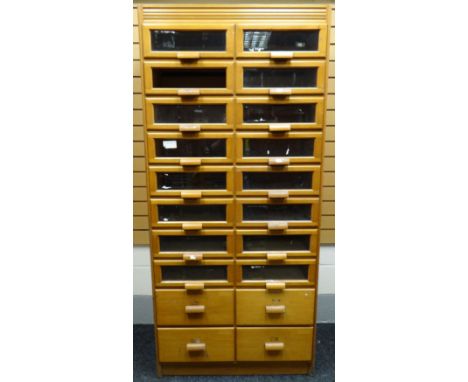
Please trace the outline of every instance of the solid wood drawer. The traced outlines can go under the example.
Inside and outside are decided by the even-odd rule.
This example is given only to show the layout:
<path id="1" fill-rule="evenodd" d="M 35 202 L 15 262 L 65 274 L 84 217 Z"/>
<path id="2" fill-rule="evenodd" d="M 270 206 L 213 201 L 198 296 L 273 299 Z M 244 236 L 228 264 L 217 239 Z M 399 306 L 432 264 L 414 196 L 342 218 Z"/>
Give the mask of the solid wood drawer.
<path id="1" fill-rule="evenodd" d="M 234 102 L 232 98 L 228 97 L 202 96 L 203 97 L 148 97 L 145 99 L 146 107 L 146 126 L 148 130 L 175 130 L 188 137 L 197 137 L 198 131 L 213 130 L 232 130 L 234 127 Z"/>
<path id="2" fill-rule="evenodd" d="M 237 325 L 313 325 L 315 300 L 315 289 L 289 289 L 274 291 L 263 289 L 238 289 L 236 292 L 236 319 Z"/>
<path id="3" fill-rule="evenodd" d="M 201 58 L 219 58 L 232 57 L 234 48 L 234 24 L 218 22 L 214 23 L 204 22 L 202 26 L 197 23 L 151 22 L 150 24 L 146 23 L 142 26 L 143 34 L 143 50 L 145 58 L 176 58 L 182 61 L 187 60 L 195 61 Z"/>
<path id="4" fill-rule="evenodd" d="M 234 325 L 234 293 L 232 289 L 217 289 L 205 290 L 201 293 L 192 293 L 188 291 L 180 290 L 163 290 L 157 289 L 155 295 L 155 302 L 157 326 L 189 326 Z"/>
<path id="5" fill-rule="evenodd" d="M 159 95 L 177 95 L 185 97 L 195 98 L 201 95 L 218 95 L 233 94 L 234 88 L 234 69 L 233 62 L 228 60 L 199 60 L 195 62 L 191 61 L 167 60 L 144 61 L 144 73 L 145 93 Z"/>
<path id="6" fill-rule="evenodd" d="M 182 258 L 188 262 L 197 262 L 203 259 L 221 257 L 233 257 L 235 244 L 234 241 L 234 230 L 211 229 L 196 231 L 188 233 L 183 230 L 166 230 L 152 230 L 152 242 L 153 256 L 156 258 Z"/>
<path id="7" fill-rule="evenodd" d="M 287 200 L 289 196 L 306 196 L 319 195 L 320 191 L 320 181 L 321 169 L 320 165 L 311 165 L 307 166 L 295 165 L 272 165 L 268 166 L 246 165 L 241 165 L 236 167 L 235 177 L 236 191 L 236 195 L 245 196 L 266 196 L 271 200 Z M 270 158 L 270 161 L 277 161 L 281 163 L 289 163 L 289 158 Z"/>
<path id="8" fill-rule="evenodd" d="M 147 150 L 149 163 L 160 164 L 174 164 L 181 165 L 189 159 L 193 159 L 193 165 L 186 165 L 187 168 L 192 168 L 204 164 L 219 164 L 232 163 L 234 155 L 233 150 L 233 137 L 231 133 L 200 133 L 187 135 L 182 133 L 151 133 L 147 133 Z"/>
<path id="9" fill-rule="evenodd" d="M 284 136 L 289 131 L 309 129 L 321 129 L 324 124 L 323 112 L 324 110 L 324 97 L 320 96 L 298 96 L 286 97 L 252 96 L 236 97 L 236 125 L 238 130 L 267 130 L 279 137 Z"/>
<path id="10" fill-rule="evenodd" d="M 264 229 L 238 229 L 236 232 L 236 245 L 237 257 L 243 257 L 254 258 L 256 257 L 278 259 L 285 259 L 293 257 L 316 257 L 318 248 L 318 229 L 289 229 L 282 232 L 278 233 Z"/>
<path id="11" fill-rule="evenodd" d="M 313 328 L 309 327 L 305 328 L 277 327 L 269 328 L 237 328 L 236 340 L 237 346 L 237 361 L 304 361 L 312 359 L 312 350 Z"/>
<path id="12" fill-rule="evenodd" d="M 198 328 L 194 329 L 190 328 L 157 328 L 158 344 L 158 351 L 159 361 L 163 363 L 176 362 L 209 362 L 234 361 L 234 328 Z"/>
<path id="13" fill-rule="evenodd" d="M 234 179 L 232 166 L 195 166 L 191 167 L 181 166 L 149 166 L 149 189 L 151 196 L 176 196 L 188 200 L 200 199 L 206 196 L 228 196 L 233 194 L 233 189 Z"/>

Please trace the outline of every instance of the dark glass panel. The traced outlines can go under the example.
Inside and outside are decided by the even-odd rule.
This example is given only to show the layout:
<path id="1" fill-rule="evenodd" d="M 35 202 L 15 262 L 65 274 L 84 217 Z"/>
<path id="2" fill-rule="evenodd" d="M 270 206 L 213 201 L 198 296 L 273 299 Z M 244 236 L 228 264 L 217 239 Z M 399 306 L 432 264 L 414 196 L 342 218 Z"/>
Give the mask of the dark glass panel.
<path id="1" fill-rule="evenodd" d="M 181 221 L 226 221 L 226 205 L 158 205 L 158 212 L 159 220 L 164 222 Z"/>
<path id="2" fill-rule="evenodd" d="M 310 239 L 310 235 L 243 235 L 243 250 L 246 251 L 305 251 L 309 250 Z"/>
<path id="3" fill-rule="evenodd" d="M 274 157 L 278 156 L 285 157 L 294 157 L 313 156 L 314 150 L 314 138 L 300 139 L 265 139 L 243 138 L 243 156 L 248 157 Z"/>
<path id="4" fill-rule="evenodd" d="M 247 190 L 250 189 L 311 189 L 312 185 L 312 172 L 247 172 L 243 172 L 243 189 Z"/>
<path id="5" fill-rule="evenodd" d="M 271 51 L 318 51 L 318 44 L 319 30 L 287 31 L 259 31 L 251 30 L 249 31 L 244 31 L 244 51 L 254 52 Z"/>
<path id="6" fill-rule="evenodd" d="M 159 139 L 159 138 L 155 140 L 156 152 L 156 156 L 161 157 L 226 157 L 226 139 Z"/>
<path id="7" fill-rule="evenodd" d="M 219 69 L 175 69 L 153 68 L 153 87 L 156 88 L 226 88 L 226 69 L 223 68 Z"/>
<path id="8" fill-rule="evenodd" d="M 227 280 L 227 266 L 223 265 L 217 266 L 207 266 L 203 265 L 201 266 L 161 266 L 162 276 L 162 281 L 175 281 L 179 280 L 183 281 L 192 280 Z"/>
<path id="9" fill-rule="evenodd" d="M 264 88 L 285 87 L 290 88 L 299 87 L 303 88 L 304 87 L 310 88 L 316 87 L 317 77 L 317 68 L 292 68 L 282 69 L 260 68 L 244 68 L 244 87 L 251 88 Z"/>
<path id="10" fill-rule="evenodd" d="M 222 190 L 226 189 L 226 173 L 224 172 L 217 173 L 201 172 L 197 173 L 193 172 L 182 173 L 178 172 L 176 173 L 162 172 L 157 174 L 157 182 L 159 190 L 183 190 L 187 189 L 192 190 L 199 190 L 203 189 L 210 190 Z"/>
<path id="11" fill-rule="evenodd" d="M 288 220 L 311 220 L 311 208 L 310 204 L 285 204 L 279 205 L 269 204 L 243 204 L 243 221 L 264 221 L 277 220 L 281 221 Z"/>
<path id="12" fill-rule="evenodd" d="M 244 280 L 308 280 L 308 265 L 242 265 L 243 277 Z"/>
<path id="13" fill-rule="evenodd" d="M 199 30 L 195 31 L 167 30 L 151 30 L 151 46 L 153 51 L 226 51 L 226 31 L 203 31 Z"/>
<path id="14" fill-rule="evenodd" d="M 212 235 L 208 236 L 201 236 L 186 235 L 182 236 L 159 236 L 160 252 L 187 252 L 198 251 L 207 252 L 214 251 L 221 252 L 227 250 L 227 241 L 226 236 L 216 236 Z"/>
<path id="15" fill-rule="evenodd" d="M 247 123 L 311 123 L 315 122 L 315 114 L 316 104 L 243 104 L 243 121 Z"/>
<path id="16" fill-rule="evenodd" d="M 158 123 L 226 123 L 226 105 L 221 105 L 200 104 L 196 105 L 185 105 L 155 104 L 154 107 L 155 122 Z"/>

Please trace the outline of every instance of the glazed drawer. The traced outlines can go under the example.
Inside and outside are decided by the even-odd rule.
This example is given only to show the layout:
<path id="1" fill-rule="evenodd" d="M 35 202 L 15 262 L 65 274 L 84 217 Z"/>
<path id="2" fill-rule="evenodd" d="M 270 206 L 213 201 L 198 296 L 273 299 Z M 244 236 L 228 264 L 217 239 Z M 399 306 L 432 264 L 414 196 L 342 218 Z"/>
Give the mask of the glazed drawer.
<path id="1" fill-rule="evenodd" d="M 157 326 L 207 326 L 234 325 L 234 290 L 222 289 L 203 290 L 202 293 L 192 293 L 182 290 L 163 290 L 157 289 L 155 295 L 155 303 Z"/>
<path id="2" fill-rule="evenodd" d="M 312 97 L 300 97 L 296 96 L 283 98 L 263 96 L 250 96 L 236 98 L 236 121 L 237 129 L 254 130 L 267 130 L 281 137 L 290 130 L 319 129 L 323 127 L 323 122 L 324 98 L 316 96 Z"/>
<path id="3" fill-rule="evenodd" d="M 217 229 L 196 231 L 188 233 L 183 230 L 152 230 L 152 242 L 153 256 L 156 258 L 181 258 L 191 261 L 199 261 L 206 258 L 221 257 L 233 257 L 234 251 L 234 231 Z"/>
<path id="4" fill-rule="evenodd" d="M 159 95 L 177 95 L 185 97 L 196 97 L 200 95 L 215 95 L 232 94 L 234 90 L 234 67 L 232 61 L 224 60 L 199 60 L 195 62 L 191 61 L 167 60 L 156 60 L 152 61 L 145 61 L 144 66 L 144 71 L 145 93 Z"/>
<path id="5" fill-rule="evenodd" d="M 271 327 L 273 328 L 237 328 L 236 340 L 237 346 L 237 361 L 307 361 L 312 359 L 312 350 L 313 328 Z"/>
<path id="6" fill-rule="evenodd" d="M 234 328 L 170 328 L 157 328 L 158 340 L 158 354 L 160 363 L 185 362 L 211 362 L 234 361 Z"/>
<path id="7" fill-rule="evenodd" d="M 228 133 L 200 133 L 187 135 L 182 133 L 168 133 L 148 133 L 147 137 L 148 159 L 149 163 L 158 164 L 175 164 L 190 167 L 198 166 L 202 164 L 221 164 L 233 162 L 233 143 L 232 134 Z"/>
<path id="8" fill-rule="evenodd" d="M 240 229 L 236 231 L 236 243 L 237 257 L 245 257 L 249 258 L 260 257 L 270 259 L 285 259 L 293 257 L 316 257 L 318 248 L 318 229 L 289 229 L 279 233 L 267 230 L 257 229 Z"/>
<path id="9" fill-rule="evenodd" d="M 145 58 L 176 58 L 180 60 L 196 60 L 200 58 L 217 58 L 232 57 L 234 48 L 234 25 L 230 23 L 206 23 L 204 21 L 202 26 L 191 23 L 158 23 L 144 24 L 142 28 L 143 34 L 143 49 Z"/>
<path id="10" fill-rule="evenodd" d="M 297 198 L 289 197 L 284 199 L 252 198 L 236 198 L 236 225 L 239 227 L 251 227 L 268 228 L 269 231 L 281 232 L 289 228 L 302 227 L 318 226 L 319 220 L 319 198 Z"/>
<path id="11" fill-rule="evenodd" d="M 287 158 L 270 158 L 270 166 L 241 165 L 236 167 L 235 178 L 236 188 L 237 186 L 236 194 L 242 196 L 266 196 L 272 200 L 285 200 L 290 196 L 306 196 L 319 195 L 320 191 L 320 165 L 303 166 L 297 165 L 283 165 L 290 160 Z"/>
<path id="12" fill-rule="evenodd" d="M 196 133 L 200 131 L 211 130 L 232 130 L 234 126 L 234 104 L 232 98 L 211 96 L 209 97 L 197 97 L 193 98 L 183 97 L 151 97 L 145 99 L 146 107 L 146 125 L 148 130 L 176 130 L 188 136 L 197 136 Z"/>
<path id="13" fill-rule="evenodd" d="M 193 167 L 173 166 L 149 166 L 149 188 L 151 196 L 174 196 L 181 197 L 186 200 L 199 199 L 205 196 L 227 196 L 232 195 L 234 178 L 233 173 L 233 168 L 230 166 L 197 166 Z"/>
<path id="14" fill-rule="evenodd" d="M 326 24 L 314 24 L 309 21 L 306 25 L 302 24 L 273 23 L 271 21 L 267 23 L 240 23 L 236 25 L 236 56 L 250 58 L 269 58 L 273 60 L 288 60 L 294 58 L 303 58 L 326 57 L 327 29 Z"/>
<path id="15" fill-rule="evenodd" d="M 234 208 L 233 199 L 211 198 L 192 199 L 170 198 L 165 199 L 151 199 L 152 217 L 152 223 L 153 227 L 166 228 L 181 228 L 187 231 L 196 231 L 204 228 L 233 226 Z"/>
<path id="16" fill-rule="evenodd" d="M 273 292 L 265 289 L 238 289 L 236 292 L 236 321 L 237 325 L 252 325 L 257 326 L 266 325 L 313 325 L 315 300 L 315 289 L 286 289 Z"/>
<path id="17" fill-rule="evenodd" d="M 286 62 L 282 61 L 254 60 L 236 61 L 236 93 L 243 94 L 268 94 L 275 97 L 281 97 L 299 94 L 319 94 L 324 93 L 325 87 L 325 61 L 319 60 L 290 60 Z"/>
<path id="18" fill-rule="evenodd" d="M 262 260 L 236 260 L 236 285 L 244 287 L 264 287 L 268 290 L 282 290 L 288 287 L 303 287 L 315 285 L 316 269 L 316 259 L 296 259 L 274 260 Z"/>
<path id="19" fill-rule="evenodd" d="M 232 286 L 234 281 L 234 266 L 232 260 L 202 260 L 195 262 L 180 260 L 154 260 L 153 265 L 154 286 L 159 287 L 181 287 L 191 291 L 202 291 L 207 287 Z"/>

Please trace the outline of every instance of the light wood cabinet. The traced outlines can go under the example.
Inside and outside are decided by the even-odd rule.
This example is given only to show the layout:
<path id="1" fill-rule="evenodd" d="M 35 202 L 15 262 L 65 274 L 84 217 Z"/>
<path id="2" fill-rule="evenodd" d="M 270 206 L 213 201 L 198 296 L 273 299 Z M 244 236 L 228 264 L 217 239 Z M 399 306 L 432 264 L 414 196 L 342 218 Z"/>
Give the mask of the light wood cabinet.
<path id="1" fill-rule="evenodd" d="M 141 66 L 136 68 L 142 77 L 142 121 L 145 127 L 146 177 L 152 263 L 152 275 L 157 347 L 157 370 L 160 375 L 271 374 L 305 374 L 314 367 L 317 273 L 319 261 L 320 211 L 325 133 L 330 5 L 221 5 L 213 3 L 202 5 L 138 5 Z"/>

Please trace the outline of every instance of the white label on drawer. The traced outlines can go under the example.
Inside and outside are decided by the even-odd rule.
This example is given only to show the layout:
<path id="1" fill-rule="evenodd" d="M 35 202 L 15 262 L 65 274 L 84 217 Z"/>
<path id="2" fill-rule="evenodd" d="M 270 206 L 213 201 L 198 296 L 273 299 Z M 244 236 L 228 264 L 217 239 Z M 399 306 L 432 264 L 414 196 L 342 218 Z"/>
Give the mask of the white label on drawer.
<path id="1" fill-rule="evenodd" d="M 175 140 L 163 140 L 163 147 L 166 149 L 176 149 L 177 147 L 177 141 Z"/>

